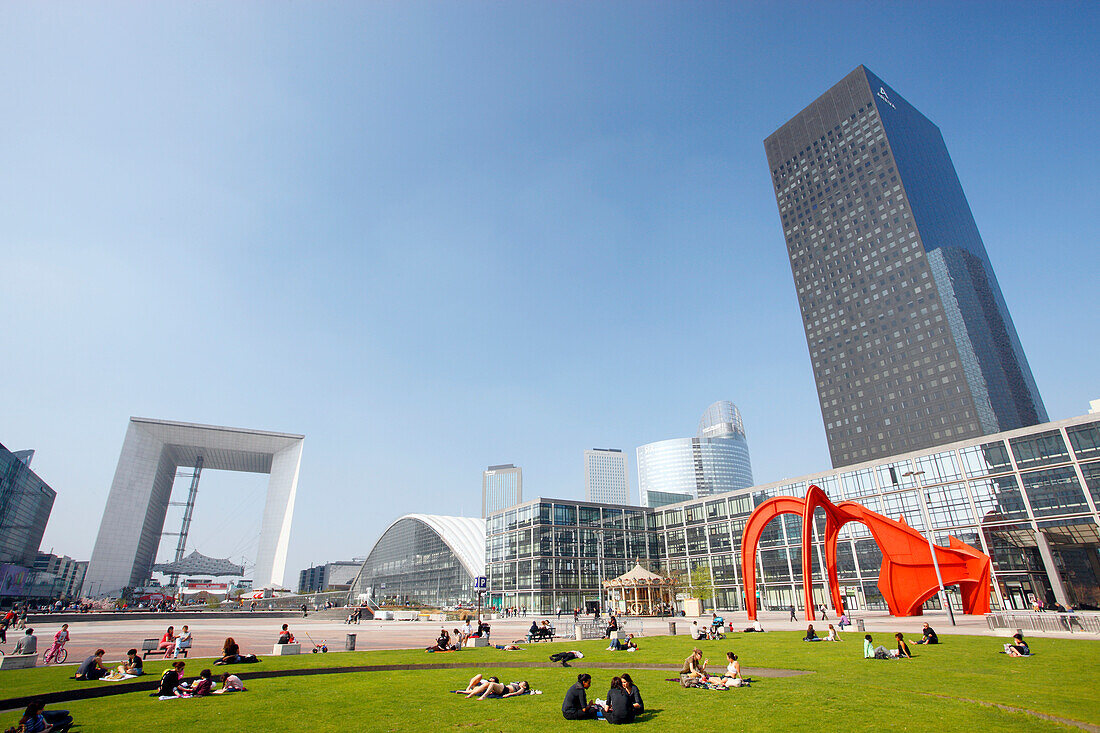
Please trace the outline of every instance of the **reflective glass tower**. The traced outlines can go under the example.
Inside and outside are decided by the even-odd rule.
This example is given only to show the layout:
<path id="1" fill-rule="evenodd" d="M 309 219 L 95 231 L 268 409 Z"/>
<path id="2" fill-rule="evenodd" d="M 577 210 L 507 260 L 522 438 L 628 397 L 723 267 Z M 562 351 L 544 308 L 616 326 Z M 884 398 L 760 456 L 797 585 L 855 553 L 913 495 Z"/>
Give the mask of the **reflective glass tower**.
<path id="1" fill-rule="evenodd" d="M 800 306 L 833 465 L 840 466 L 1044 422 L 1047 415 L 974 220 L 939 129 L 884 82 L 861 65 L 764 141 Z"/>
<path id="2" fill-rule="evenodd" d="M 739 411 L 733 403 L 721 400 L 708 407 L 700 420 L 697 437 L 666 440 L 640 446 L 637 450 L 640 502 L 646 506 L 654 507 L 753 486 L 752 471 L 744 425 Z"/>
<path id="3" fill-rule="evenodd" d="M 483 473 L 482 518 L 493 512 L 522 502 L 522 469 L 512 464 L 502 464 L 488 467 Z"/>

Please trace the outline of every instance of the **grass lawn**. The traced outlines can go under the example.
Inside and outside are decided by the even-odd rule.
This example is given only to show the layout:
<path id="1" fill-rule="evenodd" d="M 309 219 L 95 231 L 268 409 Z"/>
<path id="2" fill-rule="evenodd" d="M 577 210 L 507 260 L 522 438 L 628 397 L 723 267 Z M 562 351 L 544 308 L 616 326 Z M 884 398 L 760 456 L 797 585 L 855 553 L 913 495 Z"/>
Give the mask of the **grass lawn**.
<path id="1" fill-rule="evenodd" d="M 916 659 L 900 661 L 862 660 L 862 636 L 849 632 L 839 644 L 800 642 L 800 632 L 774 632 L 766 634 L 735 634 L 720 642 L 699 642 L 715 671 L 724 666 L 724 651 L 735 650 L 744 666 L 812 670 L 814 674 L 756 680 L 751 687 L 721 692 L 679 688 L 671 671 L 637 668 L 635 664 L 679 664 L 693 645 L 687 637 L 645 637 L 638 653 L 607 652 L 600 641 L 528 645 L 524 653 L 482 649 L 446 654 L 427 654 L 421 651 L 386 651 L 266 658 L 259 664 L 227 667 L 243 677 L 249 693 L 159 702 L 147 694 L 165 662 L 150 662 L 140 690 L 116 696 L 67 704 L 82 731 L 172 730 L 381 731 L 448 729 L 483 731 L 571 730 L 603 723 L 566 722 L 559 712 L 564 691 L 583 670 L 594 675 L 588 698 L 606 697 L 608 681 L 616 672 L 629 671 L 642 692 L 647 711 L 636 725 L 657 730 L 879 730 L 883 729 L 952 731 L 1065 729 L 1064 725 L 1038 716 L 979 704 L 992 703 L 1100 726 L 1099 641 L 1032 638 L 1033 658 L 1015 659 L 998 654 L 1002 640 L 985 637 L 945 636 L 942 646 L 914 647 Z M 92 684 L 67 680 L 74 667 L 0 671 L 0 696 L 5 698 Z M 477 669 L 391 671 L 248 680 L 255 670 L 378 664 L 441 664 L 475 664 Z M 475 671 L 498 675 L 504 681 L 526 679 L 544 695 L 475 702 L 446 691 L 462 688 Z M 574 647 L 586 653 L 568 669 L 549 665 L 548 654 Z M 189 660 L 187 676 L 195 676 L 210 660 Z M 534 661 L 538 668 L 510 669 L 493 665 Z M 0 715 L 0 728 L 16 723 L 17 714 Z M 615 669 L 585 667 L 589 663 L 616 663 Z"/>

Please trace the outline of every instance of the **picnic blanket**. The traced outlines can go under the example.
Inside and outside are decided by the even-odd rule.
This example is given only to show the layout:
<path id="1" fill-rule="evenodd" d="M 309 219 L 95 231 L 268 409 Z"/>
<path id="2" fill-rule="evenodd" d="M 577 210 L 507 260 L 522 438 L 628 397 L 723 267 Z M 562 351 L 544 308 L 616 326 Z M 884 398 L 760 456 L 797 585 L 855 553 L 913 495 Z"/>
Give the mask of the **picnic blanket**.
<path id="1" fill-rule="evenodd" d="M 121 675 L 114 674 L 112 675 L 108 675 L 98 679 L 103 682 L 115 682 L 138 678 L 139 675 L 125 674 Z"/>

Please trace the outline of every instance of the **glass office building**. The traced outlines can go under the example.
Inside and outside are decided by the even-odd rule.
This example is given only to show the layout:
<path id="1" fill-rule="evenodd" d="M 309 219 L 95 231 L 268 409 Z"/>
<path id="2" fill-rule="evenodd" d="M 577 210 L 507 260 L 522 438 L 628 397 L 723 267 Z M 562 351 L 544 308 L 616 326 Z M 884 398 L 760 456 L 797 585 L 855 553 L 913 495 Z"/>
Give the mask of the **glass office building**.
<path id="1" fill-rule="evenodd" d="M 640 446 L 637 450 L 640 504 L 655 508 L 674 501 L 713 495 L 752 486 L 753 478 L 747 440 L 741 414 L 733 402 L 719 401 L 708 407 L 701 418 L 696 437 L 660 441 Z"/>
<path id="2" fill-rule="evenodd" d="M 1047 421 L 1046 412 L 983 243 L 939 129 L 883 81 L 861 65 L 764 141 L 800 307 L 833 466 L 838 467 Z"/>
<path id="3" fill-rule="evenodd" d="M 599 598 L 599 580 L 617 577 L 636 559 L 657 573 L 680 576 L 701 565 L 710 571 L 718 609 L 742 610 L 744 603 L 740 550 L 742 528 L 755 507 L 776 495 L 803 497 L 810 483 L 820 486 L 834 502 L 851 500 L 892 518 L 900 517 L 944 546 L 951 534 L 992 557 L 993 607 L 1028 608 L 1033 599 L 1087 607 L 1100 607 L 1100 414 L 1091 414 L 864 463 L 654 509 L 539 499 L 488 517 L 487 544 L 491 599 L 504 605 L 526 605 L 541 612 L 577 607 Z M 758 594 L 763 608 L 784 608 L 802 603 L 801 517 L 784 515 L 767 524 L 757 555 Z M 843 528 L 838 545 L 838 575 L 848 608 L 886 609 L 877 587 L 881 555 L 866 526 L 853 522 Z M 821 543 L 817 543 L 813 573 L 817 602 L 826 603 Z M 602 571 L 597 530 L 605 529 Z M 817 532 L 823 536 L 824 515 L 818 510 Z M 961 609 L 955 590 L 948 588 L 954 605 Z"/>
<path id="4" fill-rule="evenodd" d="M 29 451 L 21 451 L 17 455 L 0 444 L 0 563 L 15 565 L 29 569 L 34 567 L 38 551 L 57 493 L 29 468 Z"/>
<path id="5" fill-rule="evenodd" d="M 351 601 L 358 601 L 362 595 L 380 605 L 406 605 L 436 607 L 476 604 L 475 578 L 485 575 L 485 519 L 411 514 L 400 518 L 384 531 L 371 550 L 351 585 Z"/>

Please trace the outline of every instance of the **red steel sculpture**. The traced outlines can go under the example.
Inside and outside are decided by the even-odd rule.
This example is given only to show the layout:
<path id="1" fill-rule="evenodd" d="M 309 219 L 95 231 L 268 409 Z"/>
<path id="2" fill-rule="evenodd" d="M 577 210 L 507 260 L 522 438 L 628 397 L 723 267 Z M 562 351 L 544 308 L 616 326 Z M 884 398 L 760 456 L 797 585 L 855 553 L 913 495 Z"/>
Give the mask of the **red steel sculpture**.
<path id="1" fill-rule="evenodd" d="M 844 611 L 837 575 L 837 542 L 840 529 L 850 521 L 861 522 L 869 529 L 883 555 L 878 586 L 893 616 L 913 616 L 922 614 L 922 603 L 937 593 L 939 586 L 927 539 L 900 518 L 896 521 L 848 500 L 834 505 L 819 486 L 811 485 L 804 500 L 794 497 L 775 497 L 761 504 L 749 518 L 742 536 L 742 567 L 749 620 L 757 618 L 756 577 L 756 554 L 758 542 L 766 524 L 780 514 L 794 514 L 802 517 L 802 567 L 806 620 L 814 620 L 812 582 L 812 524 L 815 508 L 822 507 L 826 516 L 824 548 L 826 568 L 832 605 L 838 615 Z M 936 558 L 945 585 L 958 585 L 961 591 L 964 613 L 983 614 L 990 612 L 991 561 L 988 556 L 951 536 L 948 547 L 935 545 Z"/>

